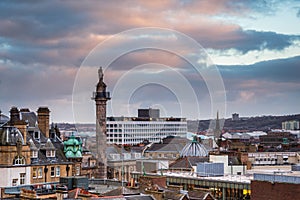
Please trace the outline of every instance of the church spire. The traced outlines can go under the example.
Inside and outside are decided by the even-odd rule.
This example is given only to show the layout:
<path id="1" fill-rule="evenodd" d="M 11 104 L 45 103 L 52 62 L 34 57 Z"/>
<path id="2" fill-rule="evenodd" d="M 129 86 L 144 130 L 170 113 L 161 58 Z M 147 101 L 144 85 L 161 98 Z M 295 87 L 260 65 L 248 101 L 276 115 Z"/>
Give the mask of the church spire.
<path id="1" fill-rule="evenodd" d="M 216 143 L 217 141 L 218 147 L 220 144 L 221 135 L 222 131 L 220 127 L 219 112 L 218 110 L 217 112 L 217 117 L 215 123 L 214 136 Z"/>
<path id="2" fill-rule="evenodd" d="M 218 130 L 220 130 L 220 124 L 219 115 L 219 111 L 217 111 L 216 125 L 215 129 Z"/>

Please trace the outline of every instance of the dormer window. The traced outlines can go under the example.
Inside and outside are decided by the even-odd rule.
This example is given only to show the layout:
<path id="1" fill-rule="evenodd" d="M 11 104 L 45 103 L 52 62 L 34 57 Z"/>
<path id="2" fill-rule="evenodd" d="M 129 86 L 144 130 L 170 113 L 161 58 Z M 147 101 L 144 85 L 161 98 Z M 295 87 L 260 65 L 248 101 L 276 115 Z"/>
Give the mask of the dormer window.
<path id="1" fill-rule="evenodd" d="M 38 158 L 38 151 L 34 150 L 32 151 L 31 152 L 31 158 Z"/>
<path id="2" fill-rule="evenodd" d="M 22 156 L 16 156 L 13 162 L 14 165 L 25 165 L 26 163 L 25 158 Z"/>
<path id="3" fill-rule="evenodd" d="M 40 138 L 40 132 L 39 131 L 35 131 L 33 135 L 35 140 L 39 140 Z"/>
<path id="4" fill-rule="evenodd" d="M 55 157 L 55 150 L 47 150 L 46 153 L 46 157 Z"/>

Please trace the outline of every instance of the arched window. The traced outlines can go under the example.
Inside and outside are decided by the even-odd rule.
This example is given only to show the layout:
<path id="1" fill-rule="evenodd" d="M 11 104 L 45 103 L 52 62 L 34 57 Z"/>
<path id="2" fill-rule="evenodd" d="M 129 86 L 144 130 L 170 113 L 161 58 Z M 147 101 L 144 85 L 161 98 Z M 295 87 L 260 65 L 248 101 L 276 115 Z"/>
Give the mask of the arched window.
<path id="1" fill-rule="evenodd" d="M 24 157 L 22 156 L 18 156 L 20 155 L 16 156 L 14 160 L 13 161 L 13 165 L 25 165 L 26 163 L 26 161 Z"/>

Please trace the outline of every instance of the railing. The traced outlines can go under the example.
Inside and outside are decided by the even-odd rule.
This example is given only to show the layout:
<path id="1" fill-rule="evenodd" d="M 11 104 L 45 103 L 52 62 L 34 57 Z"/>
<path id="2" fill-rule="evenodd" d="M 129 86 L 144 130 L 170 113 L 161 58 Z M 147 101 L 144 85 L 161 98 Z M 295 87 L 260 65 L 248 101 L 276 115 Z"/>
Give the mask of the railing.
<path id="1" fill-rule="evenodd" d="M 110 92 L 93 92 L 93 94 L 92 99 L 101 98 L 110 99 Z"/>

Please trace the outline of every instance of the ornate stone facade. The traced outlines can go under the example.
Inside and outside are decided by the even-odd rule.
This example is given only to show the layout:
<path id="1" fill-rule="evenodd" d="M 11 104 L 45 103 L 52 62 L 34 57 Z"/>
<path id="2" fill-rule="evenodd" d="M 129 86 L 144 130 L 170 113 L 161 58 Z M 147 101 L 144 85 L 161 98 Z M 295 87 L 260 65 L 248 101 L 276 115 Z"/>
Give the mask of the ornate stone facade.
<path id="1" fill-rule="evenodd" d="M 62 151 L 63 149 L 63 144 L 57 134 L 57 130 L 54 129 L 53 125 L 50 131 L 49 122 L 49 109 L 45 107 L 39 108 L 37 114 L 27 109 L 19 109 L 13 106 L 10 111 L 10 119 L 0 125 L 0 173 L 2 177 L 0 180 L 0 187 L 9 187 L 13 186 L 33 184 L 49 182 L 58 182 L 60 177 L 72 175 L 73 163 L 67 160 Z"/>

